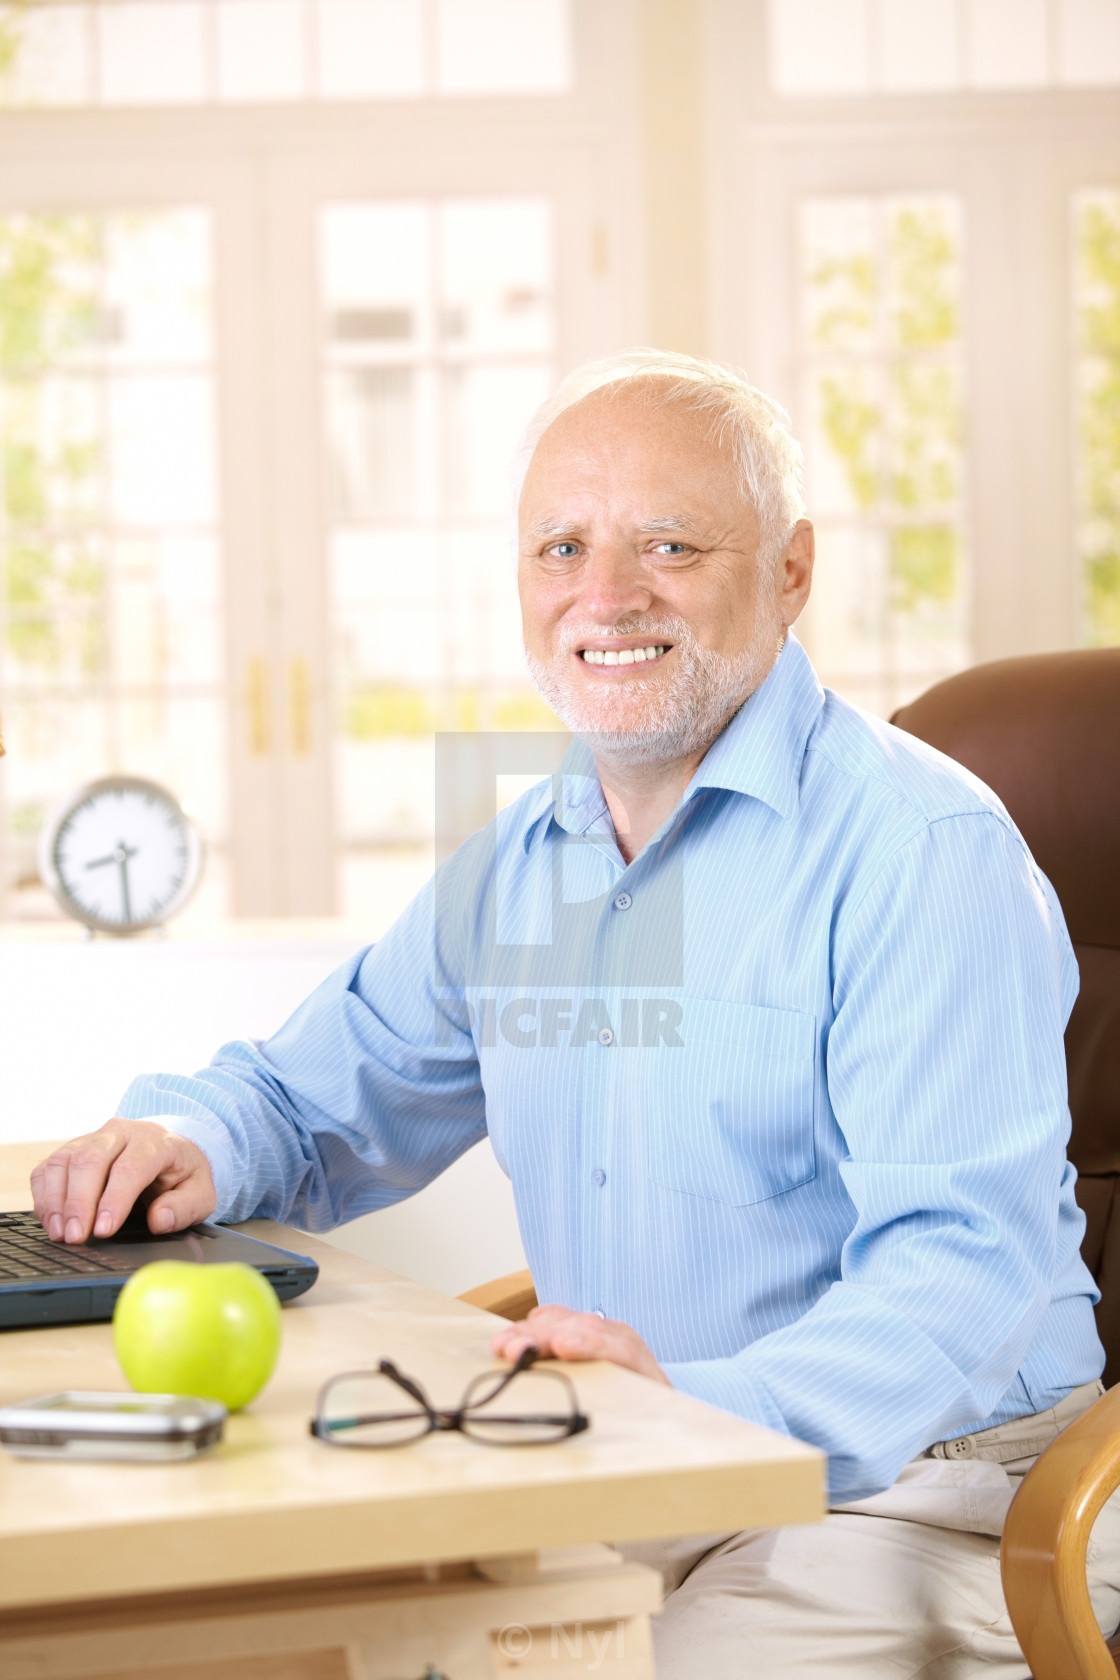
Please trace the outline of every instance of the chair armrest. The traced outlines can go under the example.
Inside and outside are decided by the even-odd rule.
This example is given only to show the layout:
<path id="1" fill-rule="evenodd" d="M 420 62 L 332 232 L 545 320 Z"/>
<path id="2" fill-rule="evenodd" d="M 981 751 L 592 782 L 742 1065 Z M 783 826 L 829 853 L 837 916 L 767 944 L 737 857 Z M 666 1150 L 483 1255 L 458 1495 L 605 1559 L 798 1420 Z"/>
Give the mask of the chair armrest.
<path id="1" fill-rule="evenodd" d="M 538 1303 L 530 1270 L 526 1269 L 500 1277 L 460 1295 L 459 1299 L 501 1317 L 516 1322 L 526 1317 Z"/>
<path id="2" fill-rule="evenodd" d="M 1013 1627 L 1035 1680 L 1116 1680 L 1117 1667 L 1093 1616 L 1087 1585 L 1086 1552 L 1092 1525 L 1101 1508 L 1120 1483 L 1120 1388 L 1117 1384 L 1047 1446 L 1023 1481 L 1010 1507 L 1001 1545 L 1001 1568 L 1004 1591 Z"/>

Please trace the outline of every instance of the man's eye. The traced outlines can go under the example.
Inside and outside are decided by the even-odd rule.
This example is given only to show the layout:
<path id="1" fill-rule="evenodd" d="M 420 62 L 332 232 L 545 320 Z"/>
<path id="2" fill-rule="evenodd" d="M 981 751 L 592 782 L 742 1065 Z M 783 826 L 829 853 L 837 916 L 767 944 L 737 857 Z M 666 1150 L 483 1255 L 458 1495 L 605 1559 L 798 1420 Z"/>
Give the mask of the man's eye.
<path id="1" fill-rule="evenodd" d="M 682 542 L 670 541 L 665 541 L 654 546 L 653 552 L 671 557 L 679 557 L 689 552 L 688 546 Z"/>
<path id="2" fill-rule="evenodd" d="M 562 559 L 574 558 L 578 553 L 578 545 L 573 542 L 566 541 L 555 544 L 547 551 L 550 556 Z"/>

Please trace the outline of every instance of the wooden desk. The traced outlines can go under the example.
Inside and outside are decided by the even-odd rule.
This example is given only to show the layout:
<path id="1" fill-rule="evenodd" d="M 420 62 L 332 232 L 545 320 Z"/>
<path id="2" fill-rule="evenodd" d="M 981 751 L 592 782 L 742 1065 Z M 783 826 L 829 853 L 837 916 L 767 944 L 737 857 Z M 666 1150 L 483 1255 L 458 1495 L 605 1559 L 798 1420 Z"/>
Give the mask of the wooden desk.
<path id="1" fill-rule="evenodd" d="M 316 1257 L 322 1269 L 316 1288 L 284 1309 L 284 1345 L 275 1377 L 249 1409 L 229 1420 L 223 1446 L 191 1463 L 147 1465 L 23 1461 L 0 1452 L 0 1672 L 6 1680 L 66 1680 L 95 1675 L 148 1680 L 420 1680 L 429 1665 L 449 1680 L 538 1680 L 595 1673 L 607 1680 L 650 1680 L 648 1619 L 661 1602 L 658 1577 L 593 1543 L 813 1520 L 822 1514 L 823 1461 L 820 1454 L 607 1364 L 587 1364 L 572 1372 L 591 1430 L 553 1447 L 521 1452 L 487 1448 L 455 1434 L 432 1436 L 396 1451 L 365 1454 L 333 1451 L 307 1434 L 315 1393 L 330 1374 L 389 1355 L 446 1404 L 490 1361 L 487 1344 L 499 1320 L 294 1231 L 255 1221 L 248 1230 Z M 0 1405 L 64 1387 L 126 1389 L 105 1324 L 0 1333 Z M 29 1206 L 25 1170 L 48 1146 L 0 1146 L 0 1207 Z"/>

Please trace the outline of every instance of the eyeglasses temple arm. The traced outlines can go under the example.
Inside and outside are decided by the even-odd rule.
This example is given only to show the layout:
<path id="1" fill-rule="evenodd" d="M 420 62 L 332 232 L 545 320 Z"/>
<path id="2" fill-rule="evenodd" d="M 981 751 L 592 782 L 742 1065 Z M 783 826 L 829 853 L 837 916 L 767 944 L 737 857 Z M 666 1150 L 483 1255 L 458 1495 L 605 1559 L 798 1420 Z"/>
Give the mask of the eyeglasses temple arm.
<path id="1" fill-rule="evenodd" d="M 425 1392 L 419 1385 L 399 1371 L 391 1361 L 382 1359 L 379 1368 L 381 1372 L 421 1405 L 429 1416 L 434 1419 L 437 1414 Z"/>

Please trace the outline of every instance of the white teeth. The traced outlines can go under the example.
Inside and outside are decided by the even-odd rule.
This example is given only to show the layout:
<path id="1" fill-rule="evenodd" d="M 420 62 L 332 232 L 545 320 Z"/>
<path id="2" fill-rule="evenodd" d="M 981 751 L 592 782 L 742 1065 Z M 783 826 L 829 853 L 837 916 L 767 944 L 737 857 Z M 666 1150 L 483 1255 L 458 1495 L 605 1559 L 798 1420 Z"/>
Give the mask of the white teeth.
<path id="1" fill-rule="evenodd" d="M 624 665 L 652 660 L 664 654 L 667 650 L 665 646 L 648 646 L 644 648 L 617 650 L 604 650 L 588 648 L 581 651 L 581 656 L 585 662 L 595 665 Z"/>

